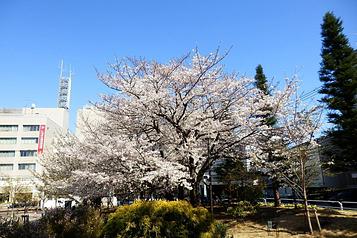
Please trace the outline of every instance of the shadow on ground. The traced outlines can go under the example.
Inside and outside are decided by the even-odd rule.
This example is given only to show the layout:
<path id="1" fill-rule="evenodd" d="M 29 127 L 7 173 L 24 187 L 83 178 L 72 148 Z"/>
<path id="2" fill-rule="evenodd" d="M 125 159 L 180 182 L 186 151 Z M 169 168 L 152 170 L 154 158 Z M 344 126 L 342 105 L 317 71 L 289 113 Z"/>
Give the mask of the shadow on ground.
<path id="1" fill-rule="evenodd" d="M 260 207 L 255 215 L 245 218 L 244 220 L 240 219 L 235 219 L 227 215 L 224 208 L 215 208 L 215 218 L 220 220 L 227 224 L 230 229 L 240 230 L 244 233 L 255 233 L 259 234 L 267 233 L 268 229 L 267 224 L 269 220 L 276 224 L 279 232 L 283 232 L 290 236 L 300 236 L 307 233 L 303 209 L 284 208 L 264 207 Z M 340 237 L 357 237 L 357 211 L 343 211 L 327 209 L 319 209 L 317 213 L 319 218 L 322 229 L 322 233 L 318 234 L 318 227 L 313 210 L 310 214 L 311 214 L 312 225 L 315 232 L 315 237 L 327 237 L 331 238 Z"/>

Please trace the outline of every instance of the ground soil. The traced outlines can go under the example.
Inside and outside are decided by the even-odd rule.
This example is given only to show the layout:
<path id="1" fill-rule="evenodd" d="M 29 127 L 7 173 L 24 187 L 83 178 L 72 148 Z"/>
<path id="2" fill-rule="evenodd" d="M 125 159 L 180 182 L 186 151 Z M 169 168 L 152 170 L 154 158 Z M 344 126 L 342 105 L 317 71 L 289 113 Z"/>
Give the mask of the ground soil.
<path id="1" fill-rule="evenodd" d="M 312 223 L 314 230 L 314 235 L 307 234 L 305 227 L 304 213 L 302 209 L 284 208 L 263 207 L 258 209 L 256 214 L 244 219 L 234 219 L 228 216 L 223 209 L 218 209 L 215 218 L 225 223 L 228 227 L 229 237 L 238 238 L 244 238 L 275 237 L 325 237 L 329 238 L 346 237 L 357 237 L 357 211 L 345 211 L 326 209 L 318 209 L 317 211 L 322 229 L 321 234 L 318 230 L 318 226 L 313 211 L 312 214 Z M 276 224 L 276 229 L 268 229 L 267 224 L 269 220 Z"/>

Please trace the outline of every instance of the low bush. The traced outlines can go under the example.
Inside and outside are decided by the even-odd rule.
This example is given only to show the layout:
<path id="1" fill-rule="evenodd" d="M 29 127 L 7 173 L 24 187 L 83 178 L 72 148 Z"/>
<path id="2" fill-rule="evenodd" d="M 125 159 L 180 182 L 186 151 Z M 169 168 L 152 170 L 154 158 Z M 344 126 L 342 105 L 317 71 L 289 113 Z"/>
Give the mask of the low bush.
<path id="1" fill-rule="evenodd" d="M 227 230 L 225 225 L 214 221 L 207 209 L 201 207 L 193 208 L 187 201 L 176 201 L 172 202 L 164 201 L 149 201 L 151 202 L 138 201 L 131 205 L 125 205 L 118 208 L 115 212 L 110 214 L 106 224 L 99 210 L 88 206 L 82 206 L 71 209 L 66 209 L 60 208 L 48 210 L 41 219 L 24 224 L 17 219 L 13 220 L 9 219 L 0 219 L 0 238 L 15 238 L 19 237 L 26 238 L 47 238 L 51 237 L 62 238 L 70 237 L 73 238 L 93 238 L 144 237 L 161 237 L 216 238 L 224 238 Z"/>
<path id="2" fill-rule="evenodd" d="M 218 222 L 213 222 L 210 227 L 209 231 L 204 233 L 200 235 L 200 238 L 222 238 L 226 237 L 226 235 L 228 228 L 225 224 Z"/>
<path id="3" fill-rule="evenodd" d="M 274 205 L 274 202 L 258 202 L 257 205 L 257 207 L 274 207 L 275 203 Z"/>
<path id="4" fill-rule="evenodd" d="M 45 214 L 41 221 L 45 229 L 48 233 L 50 237 L 56 237 L 60 238 L 65 237 L 82 238 L 93 238 L 100 237 L 101 231 L 103 227 L 104 223 L 99 210 L 91 207 L 84 206 L 80 206 L 73 209 L 66 209 L 60 208 L 51 210 Z"/>
<path id="5" fill-rule="evenodd" d="M 0 218 L 0 238 L 20 238 L 18 237 L 25 238 L 47 238 L 49 237 L 47 233 L 43 228 L 44 228 L 41 222 L 39 221 L 32 222 L 27 224 L 23 224 L 17 219 L 10 219 Z"/>
<path id="6" fill-rule="evenodd" d="M 228 209 L 228 214 L 232 215 L 235 218 L 244 218 L 249 215 L 252 215 L 256 213 L 256 208 L 250 202 L 246 201 L 240 201 L 235 207 L 231 208 Z"/>
<path id="7" fill-rule="evenodd" d="M 257 207 L 275 207 L 274 202 L 268 202 L 266 203 L 262 202 L 258 202 L 257 205 Z M 280 206 L 280 208 L 295 208 L 295 204 L 291 203 L 282 203 Z M 309 207 L 307 208 L 312 209 L 317 209 L 318 207 L 317 205 L 311 204 L 307 206 Z M 297 203 L 296 206 L 296 208 L 300 208 L 298 209 L 304 208 L 304 204 L 300 203 Z"/>
<path id="8" fill-rule="evenodd" d="M 127 237 L 125 238 L 136 237 L 178 237 L 176 238 L 185 237 L 210 237 L 215 238 L 224 237 L 225 230 L 224 227 L 213 221 L 210 214 L 207 209 L 200 207 L 194 208 L 186 201 L 138 201 L 133 204 L 119 207 L 114 213 L 110 215 L 107 223 L 104 228 L 103 233 L 104 237 L 112 238 Z"/>
<path id="9" fill-rule="evenodd" d="M 47 211 L 45 215 L 39 220 L 23 224 L 19 219 L 0 219 L 0 238 L 19 238 L 17 237 L 26 238 L 49 238 L 47 237 L 65 238 L 69 237 L 74 238 L 95 238 L 100 237 L 104 223 L 99 211 L 90 207 L 81 206 L 71 210 L 67 209 L 59 208 Z"/>
<path id="10" fill-rule="evenodd" d="M 295 208 L 295 204 L 288 203 L 290 204 L 281 204 L 281 207 L 284 208 Z M 298 203 L 296 204 L 296 208 L 302 209 L 303 207 L 304 209 L 304 204 Z M 319 207 L 316 205 L 310 204 L 312 205 L 308 205 L 308 209 L 315 209 Z"/>

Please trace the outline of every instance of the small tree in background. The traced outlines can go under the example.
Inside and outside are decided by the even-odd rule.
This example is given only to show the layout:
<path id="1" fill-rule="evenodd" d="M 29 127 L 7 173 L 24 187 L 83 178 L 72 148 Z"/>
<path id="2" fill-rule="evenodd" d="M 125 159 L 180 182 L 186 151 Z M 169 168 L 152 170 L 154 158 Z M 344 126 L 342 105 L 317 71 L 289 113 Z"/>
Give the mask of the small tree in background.
<path id="1" fill-rule="evenodd" d="M 307 201 L 307 187 L 314 174 L 314 165 L 311 165 L 311 156 L 318 146 L 315 140 L 315 135 L 318 134 L 321 124 L 321 109 L 318 105 L 309 107 L 303 104 L 297 95 L 296 99 L 289 102 L 285 107 L 287 111 L 283 115 L 278 117 L 278 122 L 274 130 L 274 136 L 269 137 L 264 147 L 252 148 L 253 155 L 253 159 L 257 160 L 257 164 L 259 164 L 270 173 L 274 173 L 283 181 L 294 189 L 301 196 L 304 201 L 305 216 L 310 233 L 313 233 Z M 271 153 L 274 157 L 283 158 L 279 161 L 267 162 Z M 257 145 L 261 145 L 259 142 Z"/>
<path id="2" fill-rule="evenodd" d="M 352 168 L 357 168 L 357 146 L 356 148 L 357 135 L 357 53 L 349 44 L 347 37 L 343 33 L 343 28 L 341 19 L 336 17 L 332 12 L 327 12 L 323 19 L 321 37 L 322 35 L 322 57 L 321 68 L 319 72 L 320 80 L 323 84 L 320 93 L 324 94 L 322 100 L 326 105 L 329 111 L 327 115 L 330 122 L 335 126 L 327 132 L 331 144 L 322 149 L 323 151 L 330 159 L 331 168 L 338 171 L 350 170 Z"/>
<path id="3" fill-rule="evenodd" d="M 264 185 L 261 181 L 261 176 L 254 171 L 248 171 L 244 165 L 241 160 L 235 159 L 225 159 L 216 167 L 215 171 L 217 175 L 218 180 L 224 184 L 224 192 L 228 195 L 229 203 L 230 205 L 232 198 L 236 198 L 240 201 L 249 201 L 251 202 L 257 199 L 262 197 L 263 193 L 263 187 Z"/>
<path id="4" fill-rule="evenodd" d="M 317 107 L 313 107 L 309 109 L 303 109 L 300 111 L 296 111 L 293 117 L 289 117 L 284 120 L 283 132 L 285 144 L 288 149 L 283 151 L 282 156 L 286 158 L 292 166 L 290 170 L 293 180 L 288 181 L 296 190 L 301 192 L 304 204 L 305 215 L 310 233 L 312 234 L 313 232 L 309 211 L 308 209 L 307 194 L 308 176 L 311 171 L 308 167 L 309 158 L 309 154 L 318 146 L 314 139 L 321 125 L 321 110 Z"/>

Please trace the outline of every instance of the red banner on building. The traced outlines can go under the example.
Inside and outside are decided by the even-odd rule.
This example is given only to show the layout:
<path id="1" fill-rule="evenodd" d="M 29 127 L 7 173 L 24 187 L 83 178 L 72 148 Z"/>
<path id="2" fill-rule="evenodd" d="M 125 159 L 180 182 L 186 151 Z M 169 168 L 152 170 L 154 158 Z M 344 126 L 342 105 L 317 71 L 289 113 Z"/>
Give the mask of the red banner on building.
<path id="1" fill-rule="evenodd" d="M 44 125 L 40 125 L 39 131 L 38 146 L 38 155 L 42 154 L 44 150 L 44 144 L 45 132 L 46 126 Z"/>

